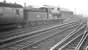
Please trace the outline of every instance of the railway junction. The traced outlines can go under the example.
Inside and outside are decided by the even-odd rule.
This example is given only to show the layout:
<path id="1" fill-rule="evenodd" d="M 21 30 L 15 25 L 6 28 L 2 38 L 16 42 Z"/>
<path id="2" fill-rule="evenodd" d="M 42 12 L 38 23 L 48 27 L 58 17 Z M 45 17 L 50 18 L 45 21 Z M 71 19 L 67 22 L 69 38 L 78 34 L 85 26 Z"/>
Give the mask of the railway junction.
<path id="1" fill-rule="evenodd" d="M 31 28 L 31 29 L 27 28 L 14 30 L 13 31 L 5 32 L 0 32 L 3 34 L 0 34 L 1 35 L 0 38 L 0 49 L 3 50 L 88 50 L 88 43 L 87 45 L 88 41 L 87 43 L 88 39 L 88 34 L 87 30 L 88 32 L 87 24 L 87 20 L 85 19 L 78 19 L 74 18 L 73 21 L 71 17 L 70 19 L 62 21 L 64 22 L 62 23 L 61 23 L 53 25 L 54 24 L 50 25 L 45 25 L 45 26 L 43 25 Z M 34 30 L 31 30 L 32 28 Z"/>
<path id="2" fill-rule="evenodd" d="M 56 12 L 52 9 L 54 8 L 49 9 L 51 8 L 44 8 L 46 7 L 38 8 L 31 8 L 33 9 L 22 8 L 22 6 L 17 4 L 1 3 L 0 4 L 1 4 L 0 13 L 1 11 L 0 16 L 0 50 L 88 50 L 88 19 L 80 16 L 81 15 L 76 15 L 72 13 L 74 12 L 60 10 L 58 7 L 58 11 L 56 8 Z M 3 8 L 4 6 L 4 10 Z"/>

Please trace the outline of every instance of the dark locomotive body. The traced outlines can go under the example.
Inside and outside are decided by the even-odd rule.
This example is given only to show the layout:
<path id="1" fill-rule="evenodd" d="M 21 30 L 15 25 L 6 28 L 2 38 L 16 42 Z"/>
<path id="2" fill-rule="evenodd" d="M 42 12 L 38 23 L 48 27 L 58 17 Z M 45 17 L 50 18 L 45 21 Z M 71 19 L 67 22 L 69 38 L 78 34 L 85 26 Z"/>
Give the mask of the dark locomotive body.
<path id="1" fill-rule="evenodd" d="M 47 10 L 43 9 L 35 8 L 31 9 L 24 9 L 24 18 L 28 21 L 34 21 L 43 20 L 47 20 L 48 18 L 47 19 L 48 15 L 46 14 L 48 14 Z"/>
<path id="2" fill-rule="evenodd" d="M 11 25 L 9 24 L 16 24 L 24 22 L 23 21 L 24 16 L 23 15 L 23 9 L 21 5 L 8 3 L 0 3 L 0 25 L 9 25 L 7 24 Z"/>
<path id="3" fill-rule="evenodd" d="M 20 26 L 24 26 L 25 24 L 28 24 L 33 21 L 34 22 L 34 21 L 50 20 L 50 19 L 54 19 L 54 16 L 58 16 L 57 14 L 60 14 L 60 13 L 57 13 L 56 15 L 53 16 L 53 15 L 50 15 L 50 14 L 55 14 L 55 12 L 54 13 L 51 13 L 49 12 L 49 9 L 44 7 L 43 8 L 33 8 L 31 9 L 29 8 L 28 10 L 27 8 L 23 8 L 21 5 L 18 4 L 11 4 L 11 3 L 0 3 L 0 27 L 1 25 L 16 25 L 16 26 L 19 26 L 20 25 Z M 51 10 L 50 10 L 51 11 Z M 53 11 L 52 11 L 53 12 Z M 50 15 L 50 16 L 49 16 Z"/>

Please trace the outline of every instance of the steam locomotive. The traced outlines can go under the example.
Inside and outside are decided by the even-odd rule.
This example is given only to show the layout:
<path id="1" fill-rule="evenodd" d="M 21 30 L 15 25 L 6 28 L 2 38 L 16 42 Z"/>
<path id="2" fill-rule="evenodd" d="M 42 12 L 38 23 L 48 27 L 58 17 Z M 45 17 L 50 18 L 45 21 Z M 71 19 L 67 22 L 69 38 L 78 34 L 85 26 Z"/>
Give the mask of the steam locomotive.
<path id="1" fill-rule="evenodd" d="M 49 20 L 47 19 L 51 18 L 49 15 L 49 10 L 46 8 L 36 8 L 30 9 L 24 8 L 20 5 L 18 4 L 6 3 L 0 2 L 0 26 L 3 25 L 23 25 L 24 23 L 28 23 L 30 21 L 34 21 L 45 20 Z M 51 12 L 51 14 L 52 14 L 52 13 Z M 56 13 L 56 15 L 57 15 L 57 14 Z M 53 19 L 54 18 L 52 18 L 52 19 Z"/>

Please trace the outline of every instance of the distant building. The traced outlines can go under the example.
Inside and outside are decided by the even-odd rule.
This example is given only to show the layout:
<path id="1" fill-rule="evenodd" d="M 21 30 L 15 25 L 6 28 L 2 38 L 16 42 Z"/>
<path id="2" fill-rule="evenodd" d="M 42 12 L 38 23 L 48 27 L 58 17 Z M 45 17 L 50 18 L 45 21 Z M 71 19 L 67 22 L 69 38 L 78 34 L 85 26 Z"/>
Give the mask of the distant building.
<path id="1" fill-rule="evenodd" d="M 60 13 L 61 13 L 63 18 L 67 18 L 72 17 L 73 13 L 72 11 L 65 11 L 61 10 Z"/>

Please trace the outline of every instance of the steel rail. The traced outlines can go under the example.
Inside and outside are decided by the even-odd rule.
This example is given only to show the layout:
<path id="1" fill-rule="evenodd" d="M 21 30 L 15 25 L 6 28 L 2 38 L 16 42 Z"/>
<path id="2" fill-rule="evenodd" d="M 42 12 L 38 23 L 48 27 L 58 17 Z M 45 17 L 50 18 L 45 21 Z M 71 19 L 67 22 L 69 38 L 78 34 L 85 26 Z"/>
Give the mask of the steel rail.
<path id="1" fill-rule="evenodd" d="M 17 42 L 11 42 L 14 43 L 21 42 L 22 41 L 26 39 L 27 39 L 29 38 L 24 38 L 24 39 L 16 41 Z M 66 27 L 65 25 L 64 27 Z M 35 36 L 37 36 L 36 34 Z M 53 28 L 53 30 L 54 30 L 54 29 Z M 41 34 L 42 34 L 42 33 L 41 32 Z M 6 44 L 5 43 L 5 45 L 6 45 Z"/>
<path id="2" fill-rule="evenodd" d="M 63 46 L 62 50 L 74 50 L 75 48 L 78 44 L 83 36 L 83 34 L 81 35 L 68 44 L 64 47 Z"/>
<path id="3" fill-rule="evenodd" d="M 81 40 L 75 49 L 75 50 L 79 50 L 80 48 L 80 47 L 84 41 L 87 37 L 88 35 L 88 30 L 87 32 L 88 28 L 86 31 L 86 32 Z"/>
<path id="4" fill-rule="evenodd" d="M 15 36 L 17 34 L 20 32 L 26 32 L 26 31 L 30 32 L 39 30 L 39 28 L 42 28 L 44 26 L 38 26 L 36 27 L 31 27 L 31 31 L 30 29 L 29 31 L 30 27 L 23 28 L 21 29 L 17 29 L 7 32 L 3 32 L 0 34 L 0 36 L 1 34 L 0 39 L 4 37 L 3 36 L 2 34 L 10 34 L 8 35 L 3 35 L 5 36 L 9 36 L 9 37 L 14 35 L 13 33 L 15 33 Z M 56 25 L 51 25 L 47 26 L 50 27 L 54 26 Z M 34 29 L 37 28 L 38 28 L 38 29 Z M 47 28 L 47 27 L 46 27 L 46 28 Z"/>
<path id="5" fill-rule="evenodd" d="M 54 26 L 50 28 L 39 30 L 38 31 L 30 32 L 30 35 L 34 34 L 34 33 L 40 33 L 40 32 L 47 31 L 49 30 L 57 27 L 62 27 L 69 24 L 71 25 L 71 23 L 73 24 L 73 22 L 70 23 L 61 24 L 61 25 Z M 20 37 L 26 36 L 26 35 L 29 35 L 29 33 L 26 33 L 24 31 L 18 33 L 19 34 L 21 33 L 21 35 L 18 35 L 18 36 L 14 36 L 12 38 L 8 38 L 4 40 L 0 40 L 0 43 L 5 41 L 9 41 L 9 40 L 15 39 Z M 23 33 L 23 34 L 22 34 Z M 25 33 L 25 34 L 24 33 Z"/>
<path id="6" fill-rule="evenodd" d="M 83 34 L 79 34 L 79 35 L 67 43 L 60 48 L 59 50 L 61 50 L 70 43 L 77 38 Z M 80 41 L 82 40 L 86 33 L 85 29 L 83 35 L 83 36 L 81 40 Z M 79 41 L 79 43 L 80 43 L 80 42 Z M 78 45 L 79 45 L 79 44 L 78 43 Z"/>
<path id="7" fill-rule="evenodd" d="M 41 42 L 54 36 L 58 34 L 56 33 L 54 34 L 49 36 L 45 38 L 39 40 L 28 45 L 23 47 L 24 48 L 20 48 L 23 49 L 28 46 L 28 47 L 32 47 L 32 46 L 40 43 Z M 66 29 L 60 32 L 59 33 L 63 32 L 69 29 Z"/>
<path id="8" fill-rule="evenodd" d="M 23 40 L 19 40 L 15 42 L 11 42 L 14 43 L 15 43 L 25 40 L 24 38 Z M 64 25 L 63 24 L 63 26 L 64 26 Z M 5 43 L 5 45 L 6 45 L 6 44 Z"/>
<path id="9" fill-rule="evenodd" d="M 80 28 L 79 30 L 80 26 L 77 28 L 69 34 L 63 39 L 55 45 L 53 47 L 52 46 L 50 50 L 52 50 L 59 45 L 60 47 L 61 45 L 61 44 L 73 35 L 78 31 L 80 30 Z M 82 30 L 83 27 L 85 26 L 81 27 Z M 83 25 L 83 23 L 80 24 Z"/>

